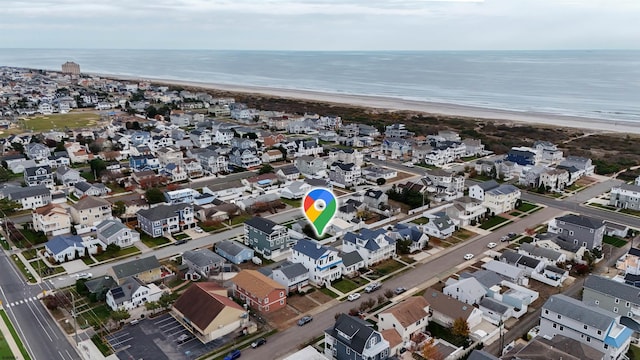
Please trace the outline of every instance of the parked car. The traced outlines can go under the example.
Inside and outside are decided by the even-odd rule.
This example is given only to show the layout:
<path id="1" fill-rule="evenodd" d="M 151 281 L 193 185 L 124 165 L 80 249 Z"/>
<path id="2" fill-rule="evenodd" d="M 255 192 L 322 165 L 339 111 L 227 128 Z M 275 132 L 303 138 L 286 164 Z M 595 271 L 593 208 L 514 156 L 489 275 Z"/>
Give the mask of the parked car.
<path id="1" fill-rule="evenodd" d="M 465 260 L 469 260 L 473 259 L 474 255 L 470 253 L 466 254 L 465 253 L 464 258 Z"/>
<path id="2" fill-rule="evenodd" d="M 406 292 L 407 289 L 404 287 L 398 287 L 394 290 L 394 294 L 398 295 L 403 293 Z"/>
<path id="3" fill-rule="evenodd" d="M 518 236 L 517 235 L 517 234 L 513 232 L 510 232 L 507 236 L 511 239 L 512 239 Z"/>
<path id="4" fill-rule="evenodd" d="M 498 245 L 494 242 L 489 242 L 491 243 L 488 243 L 487 247 L 490 249 L 492 249 L 496 247 Z"/>
<path id="5" fill-rule="evenodd" d="M 297 323 L 299 325 L 297 326 L 302 326 L 312 321 L 313 320 L 312 316 L 306 315 L 299 319 Z"/>
<path id="6" fill-rule="evenodd" d="M 181 334 L 177 339 L 177 343 L 180 344 L 184 343 L 188 341 L 192 338 L 189 334 Z"/>
<path id="7" fill-rule="evenodd" d="M 241 354 L 240 350 L 236 349 L 234 350 L 232 350 L 228 355 L 224 357 L 224 360 L 233 360 L 237 359 L 241 357 Z"/>
<path id="8" fill-rule="evenodd" d="M 89 279 L 93 277 L 92 273 L 80 273 L 75 276 L 79 279 Z"/>
<path id="9" fill-rule="evenodd" d="M 379 282 L 373 282 L 365 287 L 365 292 L 368 293 L 372 292 L 381 288 L 382 286 L 383 285 Z"/>
<path id="10" fill-rule="evenodd" d="M 506 236 L 501 237 L 500 241 L 502 242 L 506 242 L 510 241 L 510 237 L 508 235 L 504 235 Z"/>
<path id="11" fill-rule="evenodd" d="M 204 231 L 203 229 L 199 227 L 195 227 L 194 230 L 196 233 L 203 233 Z"/>
<path id="12" fill-rule="evenodd" d="M 266 343 L 267 342 L 266 338 L 259 338 L 251 344 L 252 349 L 253 348 L 256 348 Z"/>
<path id="13" fill-rule="evenodd" d="M 175 247 L 176 246 L 181 245 L 187 243 L 187 240 L 185 239 L 181 240 L 179 240 L 174 242 Z"/>
<path id="14" fill-rule="evenodd" d="M 352 293 L 354 294 L 350 294 L 347 299 L 349 300 L 347 301 L 354 301 L 358 300 L 361 296 L 361 294 L 359 293 Z"/>

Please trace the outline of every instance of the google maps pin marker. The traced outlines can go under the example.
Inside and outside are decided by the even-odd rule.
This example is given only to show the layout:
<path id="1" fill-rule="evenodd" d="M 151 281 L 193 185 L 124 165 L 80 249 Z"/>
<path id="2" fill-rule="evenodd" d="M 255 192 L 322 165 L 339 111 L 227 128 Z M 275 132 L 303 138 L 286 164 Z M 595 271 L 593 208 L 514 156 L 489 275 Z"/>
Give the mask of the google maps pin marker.
<path id="1" fill-rule="evenodd" d="M 316 188 L 307 193 L 303 199 L 302 205 L 304 214 L 316 231 L 318 236 L 322 236 L 327 226 L 336 214 L 337 208 L 337 200 L 334 194 L 330 190 L 322 188 Z"/>

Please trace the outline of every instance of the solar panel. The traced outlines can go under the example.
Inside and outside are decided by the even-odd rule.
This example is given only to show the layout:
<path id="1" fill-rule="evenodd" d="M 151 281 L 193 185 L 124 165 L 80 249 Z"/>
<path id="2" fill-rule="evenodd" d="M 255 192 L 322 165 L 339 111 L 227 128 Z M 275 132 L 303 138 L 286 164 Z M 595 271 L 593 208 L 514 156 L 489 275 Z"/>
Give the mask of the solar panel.
<path id="1" fill-rule="evenodd" d="M 123 291 L 122 288 L 118 287 L 118 288 L 111 289 L 111 292 L 114 299 L 118 299 L 125 296 Z"/>

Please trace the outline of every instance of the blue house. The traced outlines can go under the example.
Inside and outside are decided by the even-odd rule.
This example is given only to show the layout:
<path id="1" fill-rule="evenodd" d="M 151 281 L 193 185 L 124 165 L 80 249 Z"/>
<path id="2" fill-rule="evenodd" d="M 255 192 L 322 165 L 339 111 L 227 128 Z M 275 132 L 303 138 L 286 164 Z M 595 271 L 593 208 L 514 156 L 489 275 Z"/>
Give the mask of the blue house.
<path id="1" fill-rule="evenodd" d="M 159 160 L 151 155 L 141 155 L 139 156 L 131 156 L 129 159 L 129 164 L 131 169 L 135 171 L 141 171 L 154 170 L 159 169 Z"/>
<path id="2" fill-rule="evenodd" d="M 135 131 L 131 136 L 131 142 L 134 147 L 136 147 L 139 145 L 145 144 L 149 144 L 151 141 L 151 136 L 149 132 L 143 131 Z"/>
<path id="3" fill-rule="evenodd" d="M 506 159 L 508 161 L 510 161 L 522 166 L 531 165 L 535 165 L 535 160 L 536 154 L 530 151 L 525 150 L 511 149 L 508 153 Z"/>
<path id="4" fill-rule="evenodd" d="M 382 337 L 381 333 L 373 329 L 371 324 L 359 318 L 350 316 L 345 314 L 340 314 L 333 326 L 325 330 L 325 354 L 332 354 L 334 359 L 341 360 L 384 360 L 389 358 L 390 347 L 389 342 Z"/>
<path id="5" fill-rule="evenodd" d="M 254 250 L 238 242 L 231 240 L 224 240 L 217 243 L 215 248 L 215 252 L 224 258 L 231 262 L 235 264 L 239 264 L 251 260 L 254 256 Z"/>
<path id="6" fill-rule="evenodd" d="M 62 235 L 54 237 L 45 244 L 45 248 L 47 255 L 53 258 L 59 263 L 72 260 L 85 255 L 85 245 L 81 237 L 77 235 Z"/>

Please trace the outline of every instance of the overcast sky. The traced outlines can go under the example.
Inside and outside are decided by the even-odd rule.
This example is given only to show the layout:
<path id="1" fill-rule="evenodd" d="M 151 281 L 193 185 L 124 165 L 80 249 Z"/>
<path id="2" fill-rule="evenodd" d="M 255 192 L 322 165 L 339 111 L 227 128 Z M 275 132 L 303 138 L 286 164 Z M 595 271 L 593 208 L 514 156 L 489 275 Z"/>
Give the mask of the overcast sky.
<path id="1" fill-rule="evenodd" d="M 273 50 L 467 50 L 492 49 L 640 49 L 640 0 L 347 0 L 20 0 L 1 0 L 0 8 L 0 48 L 93 48 L 160 49 L 240 49 Z"/>

